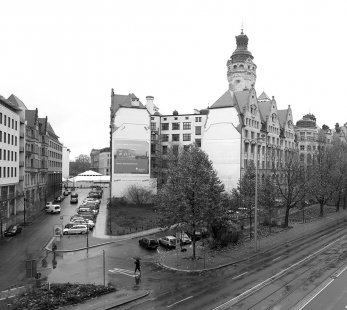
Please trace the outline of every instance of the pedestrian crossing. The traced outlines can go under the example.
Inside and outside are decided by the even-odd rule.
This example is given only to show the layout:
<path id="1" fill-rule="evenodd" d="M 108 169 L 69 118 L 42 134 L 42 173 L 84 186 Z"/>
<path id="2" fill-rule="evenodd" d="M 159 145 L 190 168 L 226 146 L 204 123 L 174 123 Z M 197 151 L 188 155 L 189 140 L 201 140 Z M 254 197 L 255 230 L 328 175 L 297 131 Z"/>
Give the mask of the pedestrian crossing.
<path id="1" fill-rule="evenodd" d="M 123 274 L 130 277 L 137 277 L 138 275 L 133 272 L 134 271 L 118 268 L 115 268 L 108 270 L 109 272 L 114 273 L 118 273 Z"/>

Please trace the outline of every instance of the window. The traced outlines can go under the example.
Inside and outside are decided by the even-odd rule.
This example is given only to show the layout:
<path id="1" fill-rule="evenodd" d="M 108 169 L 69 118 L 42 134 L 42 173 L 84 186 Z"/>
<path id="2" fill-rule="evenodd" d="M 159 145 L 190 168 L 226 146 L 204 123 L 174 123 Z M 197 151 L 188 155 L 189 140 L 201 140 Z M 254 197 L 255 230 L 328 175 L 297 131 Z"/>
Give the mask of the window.
<path id="1" fill-rule="evenodd" d="M 202 117 L 195 117 L 195 121 L 197 122 L 201 122 L 202 121 Z"/>
<path id="2" fill-rule="evenodd" d="M 15 138 L 15 146 L 17 146 L 17 135 Z"/>
<path id="3" fill-rule="evenodd" d="M 11 161 L 15 160 L 14 159 L 14 155 L 12 150 L 11 152 Z"/>
<path id="4" fill-rule="evenodd" d="M 255 132 L 251 131 L 251 139 L 254 139 L 254 133 Z"/>
<path id="5" fill-rule="evenodd" d="M 163 134 L 162 137 L 162 142 L 168 142 L 169 140 L 169 135 L 165 134 Z"/>
<path id="6" fill-rule="evenodd" d="M 0 160 L 2 160 L 2 149 L 0 149 Z"/>
<path id="7" fill-rule="evenodd" d="M 17 121 L 15 121 L 15 130 L 17 130 Z"/>
<path id="8" fill-rule="evenodd" d="M 195 135 L 201 135 L 201 126 L 196 126 L 195 129 Z"/>
<path id="9" fill-rule="evenodd" d="M 2 142 L 2 131 L 0 131 L 0 142 Z"/>
<path id="10" fill-rule="evenodd" d="M 7 140 L 8 144 L 10 144 L 10 136 L 11 136 L 8 132 L 8 142 Z"/>
<path id="11" fill-rule="evenodd" d="M 183 134 L 183 141 L 191 141 L 191 134 Z"/>
<path id="12" fill-rule="evenodd" d="M 245 130 L 245 138 L 248 138 L 248 130 Z"/>
<path id="13" fill-rule="evenodd" d="M 180 123 L 172 123 L 172 130 L 179 130 L 180 128 Z"/>
<path id="14" fill-rule="evenodd" d="M 2 124 L 2 113 L 0 113 L 0 124 Z"/>
<path id="15" fill-rule="evenodd" d="M 191 123 L 189 122 L 184 122 L 183 125 L 183 130 L 190 130 L 191 128 Z"/>
<path id="16" fill-rule="evenodd" d="M 151 144 L 151 154 L 155 154 L 156 152 L 156 148 L 155 144 Z"/>
<path id="17" fill-rule="evenodd" d="M 165 121 L 168 119 L 166 118 L 162 119 Z"/>
<path id="18" fill-rule="evenodd" d="M 160 129 L 165 130 L 169 130 L 169 123 L 162 123 L 162 128 Z"/>
<path id="19" fill-rule="evenodd" d="M 168 147 L 167 146 L 163 146 L 162 149 L 162 154 L 165 155 L 167 154 Z"/>
<path id="20" fill-rule="evenodd" d="M 301 145 L 300 148 L 300 150 L 304 151 L 305 150 L 305 146 Z"/>
<path id="21" fill-rule="evenodd" d="M 6 177 L 6 167 L 3 167 L 3 177 Z"/>
<path id="22" fill-rule="evenodd" d="M 14 145 L 14 137 L 15 136 L 11 135 L 11 144 Z"/>
<path id="23" fill-rule="evenodd" d="M 8 117 L 8 124 L 7 122 L 9 129 L 10 127 L 10 117 Z"/>
<path id="24" fill-rule="evenodd" d="M 6 132 L 5 131 L 3 136 L 4 138 L 4 143 L 6 143 Z"/>
<path id="25" fill-rule="evenodd" d="M 12 129 L 14 129 L 14 119 L 12 119 Z"/>
<path id="26" fill-rule="evenodd" d="M 179 141 L 179 134 L 172 134 L 172 141 Z"/>
<path id="27" fill-rule="evenodd" d="M 196 146 L 201 147 L 201 139 L 195 139 Z"/>
<path id="28" fill-rule="evenodd" d="M 156 123 L 155 122 L 151 122 L 151 130 L 154 131 L 156 130 Z"/>
<path id="29" fill-rule="evenodd" d="M 4 126 L 6 126 L 6 122 L 7 118 L 5 114 L 4 116 Z M 4 174 L 5 176 L 5 173 Z"/>

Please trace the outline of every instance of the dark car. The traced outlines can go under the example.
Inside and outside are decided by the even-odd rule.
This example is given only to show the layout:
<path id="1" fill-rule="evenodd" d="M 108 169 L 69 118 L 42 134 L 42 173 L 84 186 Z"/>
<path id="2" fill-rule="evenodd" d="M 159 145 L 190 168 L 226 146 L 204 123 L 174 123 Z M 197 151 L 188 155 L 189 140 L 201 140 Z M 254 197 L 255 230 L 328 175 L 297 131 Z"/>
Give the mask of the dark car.
<path id="1" fill-rule="evenodd" d="M 11 225 L 5 230 L 4 235 L 5 236 L 13 236 L 19 233 L 21 233 L 22 229 L 22 227 L 18 225 Z"/>
<path id="2" fill-rule="evenodd" d="M 139 240 L 139 245 L 147 249 L 149 249 L 154 250 L 158 248 L 159 244 L 159 242 L 155 239 L 143 238 Z"/>
<path id="3" fill-rule="evenodd" d="M 78 194 L 76 193 L 71 193 L 70 200 L 70 202 L 71 204 L 78 203 Z"/>
<path id="4" fill-rule="evenodd" d="M 66 189 L 63 193 L 64 196 L 68 196 L 69 194 L 69 193 Z"/>
<path id="5" fill-rule="evenodd" d="M 64 228 L 67 228 L 68 229 L 74 226 L 75 225 L 71 223 L 67 223 L 69 224 L 66 224 Z"/>
<path id="6" fill-rule="evenodd" d="M 63 201 L 62 200 L 61 196 L 58 196 L 54 199 L 54 203 L 58 203 Z"/>

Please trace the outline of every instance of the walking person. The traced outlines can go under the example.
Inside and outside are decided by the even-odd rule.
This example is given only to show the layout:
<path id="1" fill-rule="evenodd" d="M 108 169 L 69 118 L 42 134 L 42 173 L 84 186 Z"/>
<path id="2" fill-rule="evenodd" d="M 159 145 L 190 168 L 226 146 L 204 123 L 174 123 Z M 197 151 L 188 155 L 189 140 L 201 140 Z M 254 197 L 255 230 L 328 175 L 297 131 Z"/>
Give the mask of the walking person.
<path id="1" fill-rule="evenodd" d="M 134 275 L 135 273 L 136 275 L 136 271 L 138 270 L 140 275 L 141 275 L 141 265 L 140 260 L 139 258 L 135 258 L 135 263 L 134 261 L 135 267 Z"/>

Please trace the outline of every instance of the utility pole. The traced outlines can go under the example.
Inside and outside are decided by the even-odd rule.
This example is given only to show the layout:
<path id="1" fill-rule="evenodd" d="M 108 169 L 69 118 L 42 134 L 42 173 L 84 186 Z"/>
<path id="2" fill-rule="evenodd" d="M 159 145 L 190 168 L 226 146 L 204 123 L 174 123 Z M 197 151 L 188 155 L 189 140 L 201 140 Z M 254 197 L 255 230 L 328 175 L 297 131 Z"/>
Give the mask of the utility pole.
<path id="1" fill-rule="evenodd" d="M 108 204 L 109 210 L 109 220 L 110 234 L 112 234 L 112 223 L 111 218 L 112 210 L 112 206 L 111 202 L 112 198 L 112 173 L 113 175 L 112 166 L 112 138 L 113 118 L 113 114 L 112 105 L 114 93 L 113 87 L 111 90 L 111 99 L 110 118 L 110 126 L 109 124 L 110 132 L 110 170 L 109 168 L 110 174 L 109 194 L 109 206 Z"/>
<path id="2" fill-rule="evenodd" d="M 24 227 L 26 224 L 26 199 L 24 196 L 24 215 L 23 213 L 24 217 Z"/>

